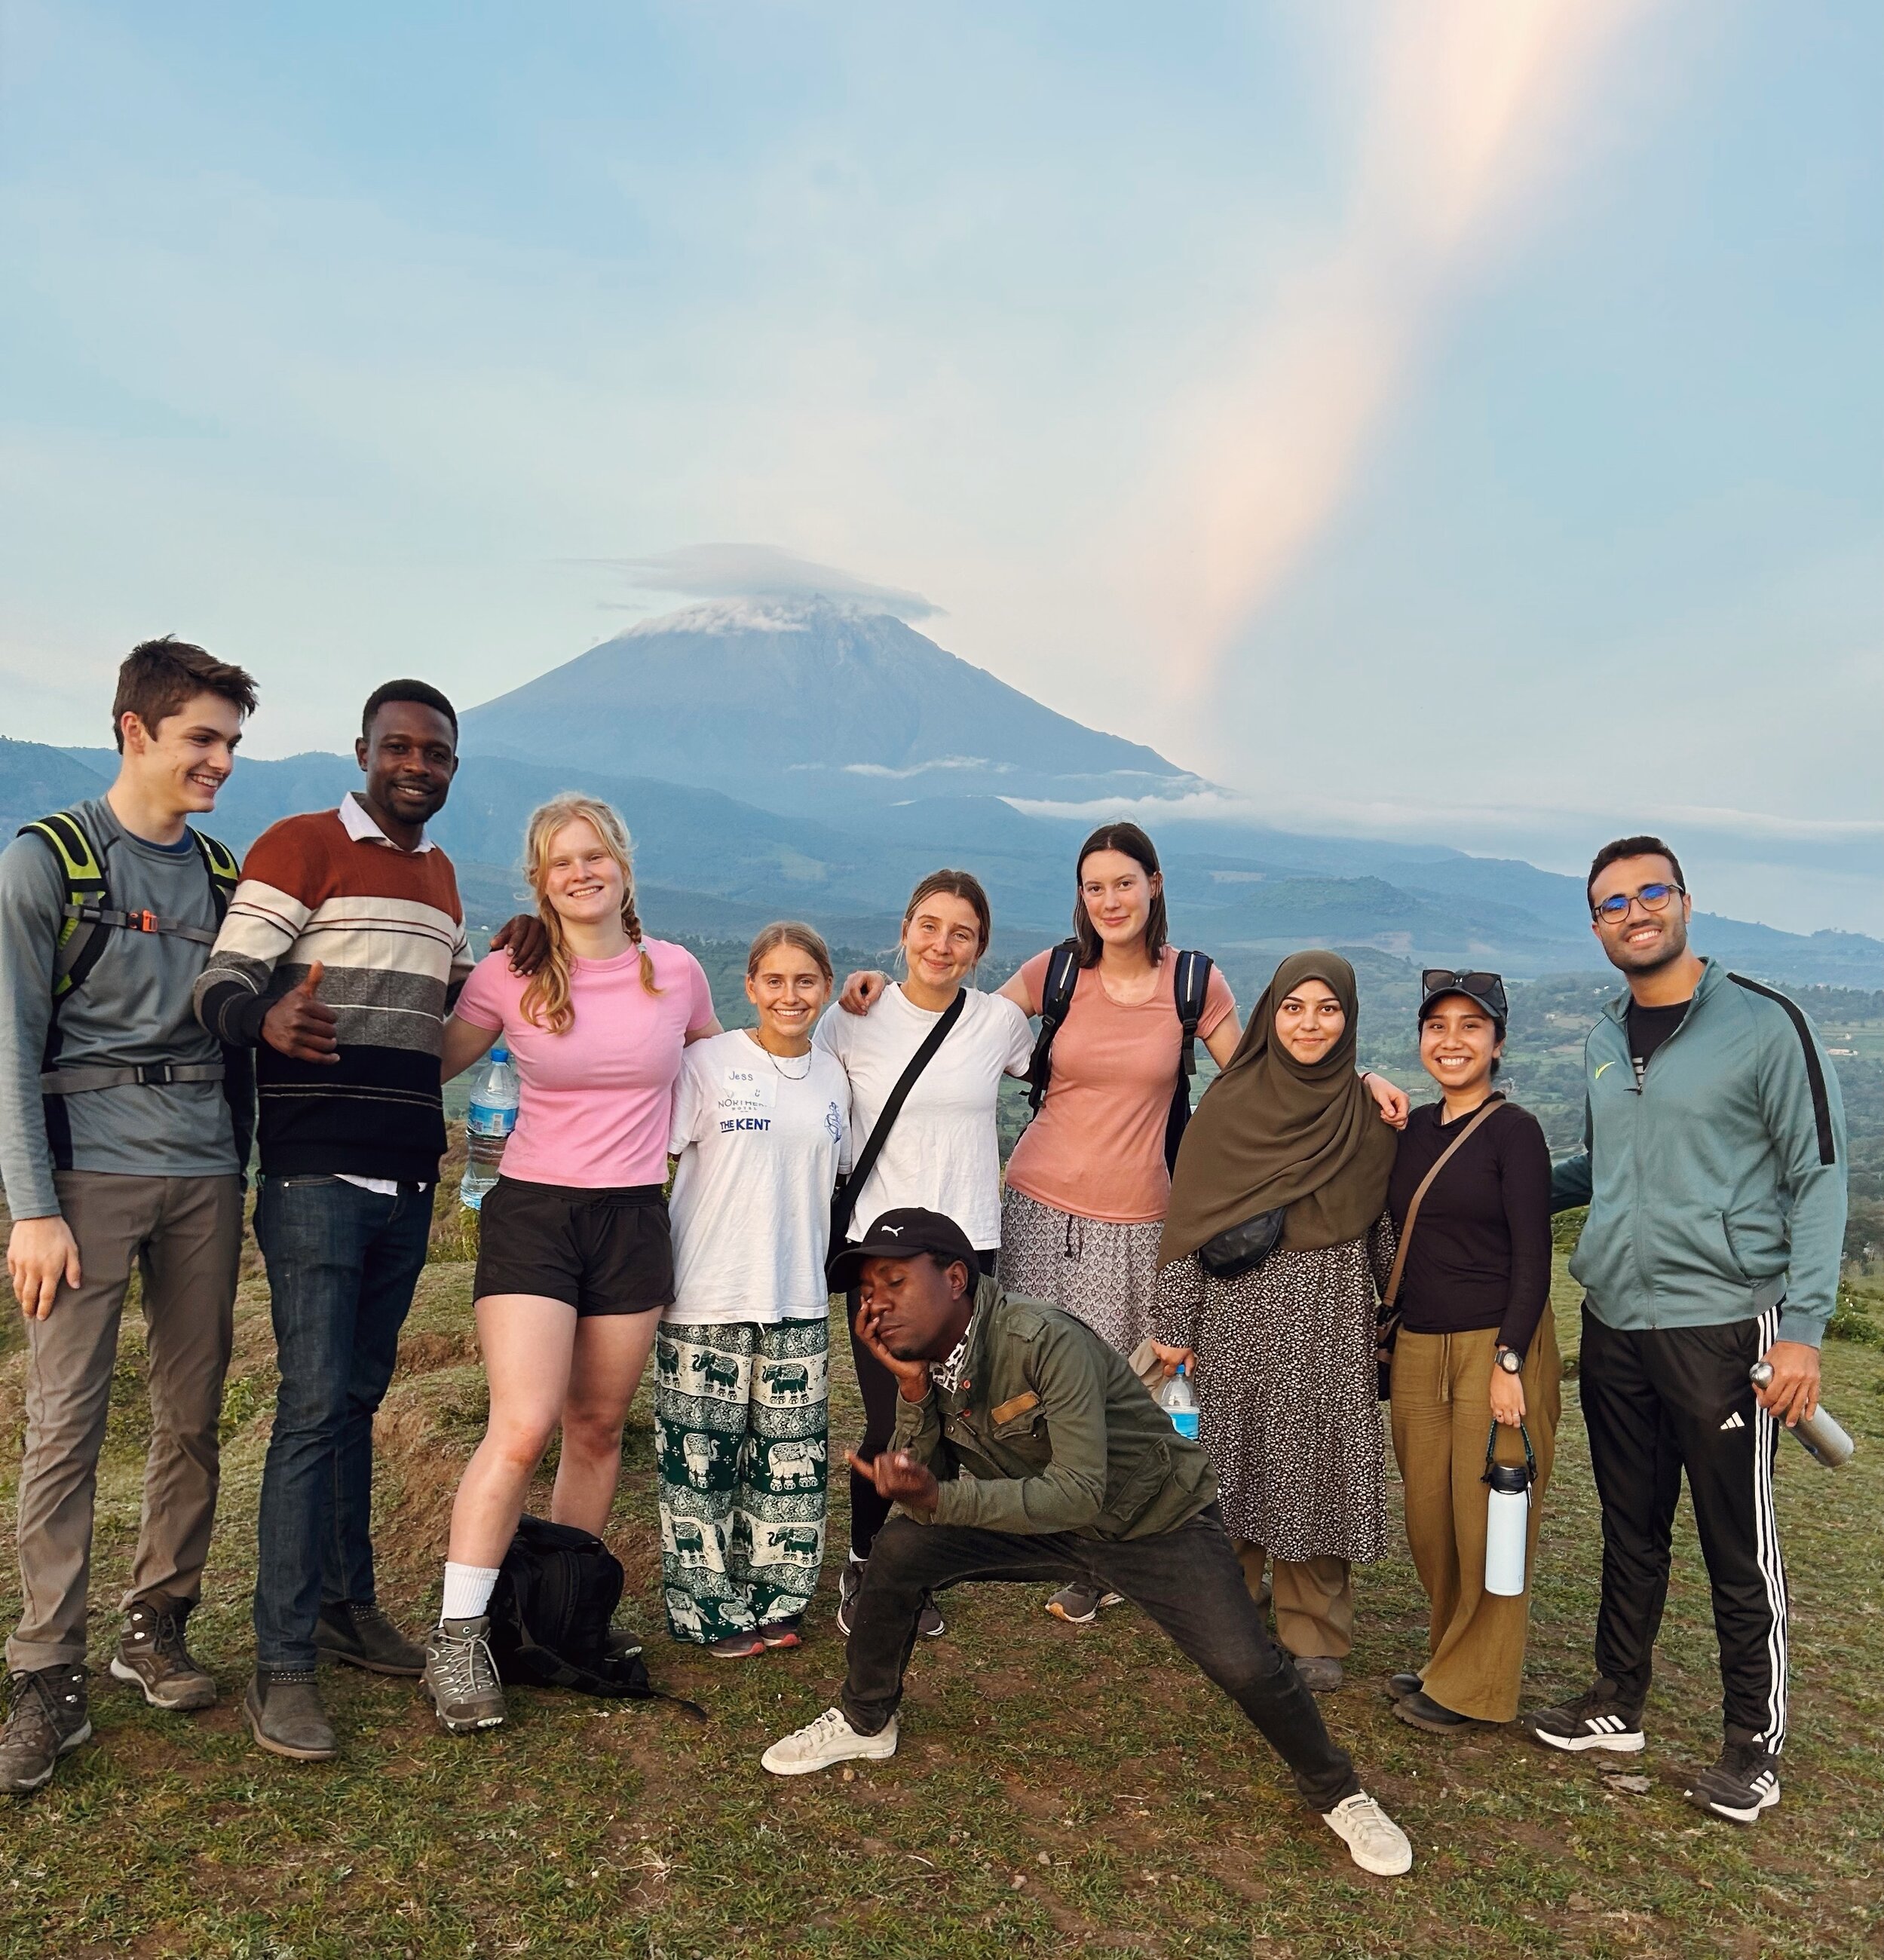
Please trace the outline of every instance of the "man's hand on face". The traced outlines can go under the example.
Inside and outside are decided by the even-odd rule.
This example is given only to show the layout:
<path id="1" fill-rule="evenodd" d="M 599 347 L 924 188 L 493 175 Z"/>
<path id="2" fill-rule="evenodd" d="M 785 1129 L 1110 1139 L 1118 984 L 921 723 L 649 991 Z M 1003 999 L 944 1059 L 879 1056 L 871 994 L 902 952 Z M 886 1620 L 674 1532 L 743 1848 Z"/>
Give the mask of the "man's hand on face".
<path id="1" fill-rule="evenodd" d="M 311 966 L 304 980 L 275 1002 L 263 1020 L 262 1035 L 270 1045 L 285 1055 L 307 1063 L 338 1064 L 337 1020 L 332 1010 L 315 996 L 325 970 L 318 961 Z"/>
<path id="2" fill-rule="evenodd" d="M 897 1380 L 899 1392 L 905 1399 L 920 1402 L 931 1391 L 931 1363 L 926 1360 L 902 1359 L 892 1354 L 883 1342 L 877 1328 L 879 1310 L 867 1298 L 859 1306 L 855 1328 L 858 1338 L 867 1351 L 881 1363 Z"/>
<path id="3" fill-rule="evenodd" d="M 549 956 L 549 933 L 541 918 L 534 914 L 520 914 L 513 916 L 493 936 L 489 949 L 492 952 L 508 951 L 511 970 L 520 976 L 534 976 Z"/>
<path id="4" fill-rule="evenodd" d="M 906 1452 L 883 1451 L 866 1462 L 852 1452 L 845 1452 L 851 1466 L 873 1482 L 880 1496 L 908 1510 L 926 1515 L 933 1514 L 939 1498 L 939 1484 L 933 1473 Z"/>
<path id="5" fill-rule="evenodd" d="M 81 1256 L 69 1227 L 62 1216 L 53 1215 L 14 1221 L 6 1252 L 8 1275 L 24 1315 L 29 1319 L 43 1320 L 50 1314 L 60 1284 L 75 1288 L 81 1280 Z"/>
<path id="6" fill-rule="evenodd" d="M 1790 1427 L 1816 1413 L 1820 1385 L 1820 1359 L 1819 1350 L 1808 1344 L 1782 1340 L 1774 1342 L 1762 1358 L 1772 1368 L 1772 1377 L 1766 1386 L 1755 1391 L 1760 1404 Z"/>

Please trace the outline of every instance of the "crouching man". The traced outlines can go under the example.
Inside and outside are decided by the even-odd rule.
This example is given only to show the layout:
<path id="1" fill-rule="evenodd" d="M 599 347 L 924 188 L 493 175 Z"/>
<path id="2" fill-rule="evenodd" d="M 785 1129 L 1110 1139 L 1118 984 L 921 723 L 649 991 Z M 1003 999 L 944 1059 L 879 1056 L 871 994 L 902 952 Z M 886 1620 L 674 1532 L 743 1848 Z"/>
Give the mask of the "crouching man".
<path id="1" fill-rule="evenodd" d="M 1135 1602 L 1240 1707 L 1290 1767 L 1301 1796 L 1344 1841 L 1361 1869 L 1383 1876 L 1405 1873 L 1412 1863 L 1408 1838 L 1360 1786 L 1348 1755 L 1331 1740 L 1313 1699 L 1264 1627 L 1220 1520 L 1214 1474 L 1201 1448 L 1179 1437 L 1122 1358 L 1071 1315 L 1004 1295 L 996 1280 L 977 1278 L 976 1255 L 960 1227 L 939 1214 L 912 1208 L 886 1213 L 833 1268 L 835 1286 L 859 1269 L 858 1338 L 896 1377 L 900 1397 L 892 1448 L 858 1467 L 899 1510 L 877 1538 L 854 1612 L 841 1705 L 772 1745 L 761 1760 L 774 1774 L 800 1775 L 851 1758 L 884 1759 L 895 1753 L 903 1675 L 927 1594 L 967 1580 L 1081 1583 Z"/>

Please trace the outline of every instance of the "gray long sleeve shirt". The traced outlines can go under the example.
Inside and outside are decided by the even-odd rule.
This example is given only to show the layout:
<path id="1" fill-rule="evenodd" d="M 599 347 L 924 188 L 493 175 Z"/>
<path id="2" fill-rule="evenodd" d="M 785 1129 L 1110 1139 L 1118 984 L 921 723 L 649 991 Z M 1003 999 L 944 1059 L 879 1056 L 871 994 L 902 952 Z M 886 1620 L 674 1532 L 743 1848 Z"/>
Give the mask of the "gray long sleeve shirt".
<path id="1" fill-rule="evenodd" d="M 0 1179 L 14 1218 L 56 1216 L 61 1210 L 52 1176 L 55 1168 L 142 1176 L 229 1175 L 239 1170 L 231 1117 L 221 1083 L 120 1087 L 43 1098 L 40 1083 L 53 1010 L 52 988 L 65 900 L 64 873 L 44 838 L 18 836 L 0 854 Z M 212 1064 L 222 1059 L 220 1045 L 194 1018 L 191 993 L 210 949 L 183 937 L 108 928 L 98 963 L 59 1010 L 59 1066 Z M 212 887 L 196 845 L 186 836 L 180 850 L 166 849 L 128 832 L 102 797 L 73 807 L 104 868 L 113 907 L 173 917 L 213 932 L 218 924 Z"/>

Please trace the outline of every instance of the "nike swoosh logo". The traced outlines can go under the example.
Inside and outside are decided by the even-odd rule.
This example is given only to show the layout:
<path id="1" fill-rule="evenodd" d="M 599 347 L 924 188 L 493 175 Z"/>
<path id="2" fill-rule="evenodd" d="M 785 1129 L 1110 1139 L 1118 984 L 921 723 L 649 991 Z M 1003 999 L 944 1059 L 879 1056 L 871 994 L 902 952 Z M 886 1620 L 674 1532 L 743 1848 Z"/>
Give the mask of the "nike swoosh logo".
<path id="1" fill-rule="evenodd" d="M 1600 1064 L 1596 1069 L 1593 1080 L 1599 1080 L 1602 1074 L 1606 1069 L 1615 1064 L 1612 1059 Z"/>

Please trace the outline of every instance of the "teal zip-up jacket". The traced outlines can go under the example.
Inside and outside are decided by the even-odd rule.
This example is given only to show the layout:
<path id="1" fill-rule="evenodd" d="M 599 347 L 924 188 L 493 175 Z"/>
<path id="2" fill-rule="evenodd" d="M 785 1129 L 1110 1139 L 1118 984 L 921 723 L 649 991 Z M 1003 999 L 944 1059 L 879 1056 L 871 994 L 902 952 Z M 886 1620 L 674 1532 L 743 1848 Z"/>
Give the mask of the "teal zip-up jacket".
<path id="1" fill-rule="evenodd" d="M 1835 1303 L 1846 1217 L 1847 1159 L 1839 1083 L 1809 1018 L 1786 996 L 1708 961 L 1684 1020 L 1654 1054 L 1637 1088 L 1626 1029 L 1627 991 L 1607 1005 L 1586 1039 L 1585 1149 L 1553 1166 L 1553 1209 L 1588 1204 L 1590 1211 L 1570 1269 L 1599 1319 L 1620 1330 L 1716 1325 L 1757 1317 L 1784 1300 L 1779 1338 L 1819 1345 Z"/>

